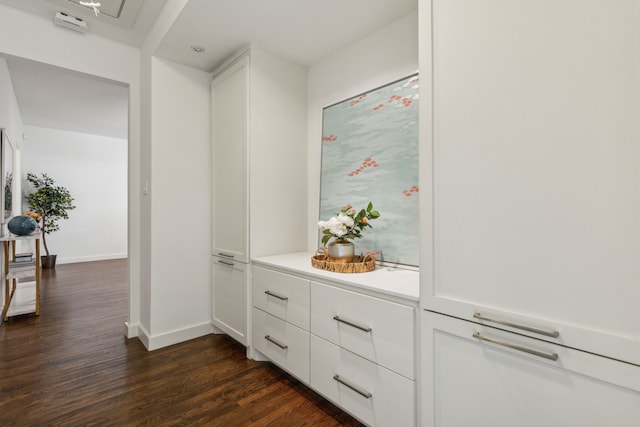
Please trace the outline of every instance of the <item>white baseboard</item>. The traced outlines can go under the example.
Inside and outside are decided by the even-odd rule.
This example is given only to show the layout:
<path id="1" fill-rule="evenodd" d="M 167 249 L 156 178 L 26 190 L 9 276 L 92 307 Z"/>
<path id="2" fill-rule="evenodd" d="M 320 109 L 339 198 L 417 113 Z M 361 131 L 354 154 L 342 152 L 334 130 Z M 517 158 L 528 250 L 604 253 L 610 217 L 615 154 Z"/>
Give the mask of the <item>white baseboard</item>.
<path id="1" fill-rule="evenodd" d="M 64 258 L 56 258 L 56 264 L 63 264 L 78 263 L 87 262 L 108 260 L 115 259 L 123 259 L 128 257 L 128 253 L 121 253 L 117 254 L 110 254 L 87 256 L 82 257 Z"/>
<path id="2" fill-rule="evenodd" d="M 138 332 L 137 337 L 140 340 L 147 350 L 151 350 L 149 345 L 150 341 L 149 334 L 146 330 L 142 325 L 138 325 L 137 328 Z"/>
<path id="3" fill-rule="evenodd" d="M 130 324 L 126 321 L 124 325 L 125 327 L 125 337 L 130 338 L 134 338 L 138 336 L 138 329 L 139 325 L 137 324 Z"/>
<path id="4" fill-rule="evenodd" d="M 147 343 L 139 336 L 139 337 L 145 346 L 150 351 L 175 344 L 193 339 L 213 333 L 213 328 L 210 322 L 206 322 L 201 324 L 188 327 L 149 337 L 148 335 L 145 336 Z"/>

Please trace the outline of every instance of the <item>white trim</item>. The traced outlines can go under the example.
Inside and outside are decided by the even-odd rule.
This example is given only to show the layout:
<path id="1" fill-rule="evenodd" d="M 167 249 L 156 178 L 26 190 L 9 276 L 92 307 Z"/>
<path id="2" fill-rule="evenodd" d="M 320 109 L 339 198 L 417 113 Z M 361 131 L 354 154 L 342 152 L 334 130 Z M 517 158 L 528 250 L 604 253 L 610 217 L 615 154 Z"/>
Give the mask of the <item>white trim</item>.
<path id="1" fill-rule="evenodd" d="M 183 342 L 213 333 L 213 326 L 209 321 L 201 324 L 195 325 L 188 327 L 149 337 L 146 334 L 147 345 L 142 337 L 139 337 L 143 342 L 149 351 L 155 350 L 164 347 Z M 142 326 L 138 327 L 143 330 Z"/>
<path id="2" fill-rule="evenodd" d="M 77 263 L 99 261 L 117 259 L 126 259 L 129 255 L 126 253 L 122 253 L 118 254 L 110 254 L 90 256 L 57 259 L 56 264 L 61 265 L 59 264 L 64 264 Z"/>
<path id="3" fill-rule="evenodd" d="M 138 337 L 138 332 L 139 324 L 130 324 L 129 322 L 125 322 L 124 324 L 125 328 L 125 337 L 129 339 L 132 338 Z"/>
<path id="4" fill-rule="evenodd" d="M 150 347 L 150 339 L 149 334 L 144 327 L 140 324 L 139 323 L 137 327 L 138 331 L 137 338 L 140 340 L 147 350 L 151 350 Z"/>

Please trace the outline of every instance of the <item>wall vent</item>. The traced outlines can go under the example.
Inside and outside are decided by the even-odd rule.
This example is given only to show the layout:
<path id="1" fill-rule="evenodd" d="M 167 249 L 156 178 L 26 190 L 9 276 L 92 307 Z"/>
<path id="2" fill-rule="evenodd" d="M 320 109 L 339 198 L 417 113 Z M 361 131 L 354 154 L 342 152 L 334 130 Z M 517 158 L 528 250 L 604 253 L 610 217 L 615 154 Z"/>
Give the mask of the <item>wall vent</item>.
<path id="1" fill-rule="evenodd" d="M 83 19 L 72 16 L 67 14 L 63 12 L 57 12 L 54 19 L 55 24 L 76 31 L 83 33 L 87 31 L 87 24 Z"/>

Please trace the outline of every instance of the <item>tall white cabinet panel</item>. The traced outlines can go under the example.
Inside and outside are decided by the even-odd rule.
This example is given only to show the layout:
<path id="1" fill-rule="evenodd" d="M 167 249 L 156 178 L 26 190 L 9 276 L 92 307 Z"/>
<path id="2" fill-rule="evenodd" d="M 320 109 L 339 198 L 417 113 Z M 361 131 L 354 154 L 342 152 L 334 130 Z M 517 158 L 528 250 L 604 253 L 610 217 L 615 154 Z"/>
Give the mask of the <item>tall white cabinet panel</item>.
<path id="1" fill-rule="evenodd" d="M 433 69 L 433 103 L 424 107 L 433 114 L 432 132 L 423 132 L 425 166 L 421 188 L 433 189 L 432 199 L 425 205 L 426 224 L 434 228 L 425 230 L 422 265 L 433 265 L 433 270 L 423 276 L 422 308 L 476 321 L 474 314 L 560 333 L 555 338 L 508 326 L 510 330 L 640 365 L 640 285 L 640 63 L 638 57 L 640 14 L 636 1 L 550 0 L 523 3 L 498 0 L 432 0 L 421 12 L 421 23 L 431 27 L 432 41 L 421 40 L 422 65 Z"/>
<path id="2" fill-rule="evenodd" d="M 425 345 L 432 350 L 425 353 L 425 366 L 433 366 L 425 379 L 427 392 L 423 400 L 424 425 L 444 427 L 475 426 L 564 427 L 597 427 L 604 426 L 629 427 L 640 425 L 640 371 L 635 366 L 588 353 L 438 314 L 429 313 L 424 317 Z"/>
<path id="3" fill-rule="evenodd" d="M 244 57 L 212 80 L 212 104 L 213 124 L 212 128 L 213 144 L 213 233 L 212 237 L 213 247 L 213 254 L 242 262 L 248 262 L 248 198 L 247 153 L 248 111 L 249 57 Z"/>
<path id="4" fill-rule="evenodd" d="M 421 105 L 421 141 L 421 190 L 423 213 L 421 264 L 434 266 L 421 274 L 423 376 L 420 423 L 429 426 L 480 425 L 559 426 L 640 425 L 640 283 L 640 62 L 638 58 L 640 10 L 633 0 L 546 0 L 531 2 L 491 0 L 429 0 L 420 7 L 420 68 L 433 72 Z M 556 353 L 557 361 L 544 358 Z"/>
<path id="5" fill-rule="evenodd" d="M 305 243 L 297 237 L 306 234 L 307 226 L 304 222 L 305 215 L 291 215 L 292 212 L 305 212 L 306 208 L 306 131 L 306 70 L 253 47 L 230 59 L 215 72 L 212 82 L 212 177 L 213 181 L 212 256 L 214 268 L 213 287 L 213 324 L 245 345 L 251 346 L 250 334 L 251 316 L 250 271 L 247 264 L 251 256 L 264 256 L 276 253 L 303 250 Z M 282 218 L 287 218 L 286 233 L 281 232 Z M 276 303 L 271 296 L 266 303 L 274 308 Z"/>

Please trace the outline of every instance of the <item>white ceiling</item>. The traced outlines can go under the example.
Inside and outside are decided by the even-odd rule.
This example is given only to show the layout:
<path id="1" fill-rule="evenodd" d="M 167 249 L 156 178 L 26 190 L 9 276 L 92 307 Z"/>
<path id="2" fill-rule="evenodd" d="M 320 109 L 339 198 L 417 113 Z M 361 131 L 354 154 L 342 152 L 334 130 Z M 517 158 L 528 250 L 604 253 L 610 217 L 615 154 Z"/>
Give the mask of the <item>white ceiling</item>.
<path id="1" fill-rule="evenodd" d="M 163 8 L 167 0 L 95 0 L 103 5 L 99 9 L 104 9 L 105 13 L 101 13 L 96 17 L 92 8 L 85 7 L 78 4 L 79 0 L 0 0 L 0 4 L 16 8 L 52 21 L 56 12 L 60 11 L 84 20 L 87 24 L 89 32 L 125 44 L 133 46 L 140 46 Z M 118 14 L 117 18 L 109 15 Z"/>
<path id="2" fill-rule="evenodd" d="M 200 0 L 190 0 L 164 39 L 155 55 L 210 72 L 225 59 L 249 43 L 253 43 L 272 53 L 304 66 L 309 66 L 323 59 L 335 51 L 369 35 L 382 26 L 392 22 L 417 9 L 418 0 Z M 193 45 L 204 47 L 206 52 L 198 54 L 189 49 Z"/>
<path id="3" fill-rule="evenodd" d="M 128 139 L 128 110 L 129 90 L 126 85 L 85 74 L 20 58 L 6 57 L 14 88 L 23 120 L 26 125 L 66 130 L 124 139 Z"/>
<path id="4" fill-rule="evenodd" d="M 383 25 L 390 23 L 417 9 L 418 0 L 190 0 L 156 51 L 157 56 L 209 72 L 237 50 L 251 43 L 302 66 L 309 66 L 320 61 L 335 51 L 367 36 Z M 128 88 L 109 81 L 18 58 L 6 57 L 25 124 L 126 138 L 127 120 Z M 51 20 L 58 9 L 83 19 L 88 23 L 88 32 L 139 48 L 167 0 L 98 0 L 105 6 L 105 13 L 95 17 L 93 10 L 77 4 L 78 0 L 0 0 L 0 3 Z M 199 55 L 189 48 L 194 45 L 204 47 L 205 51 Z M 116 15 L 121 2 L 123 5 L 117 18 L 106 15 Z"/>

